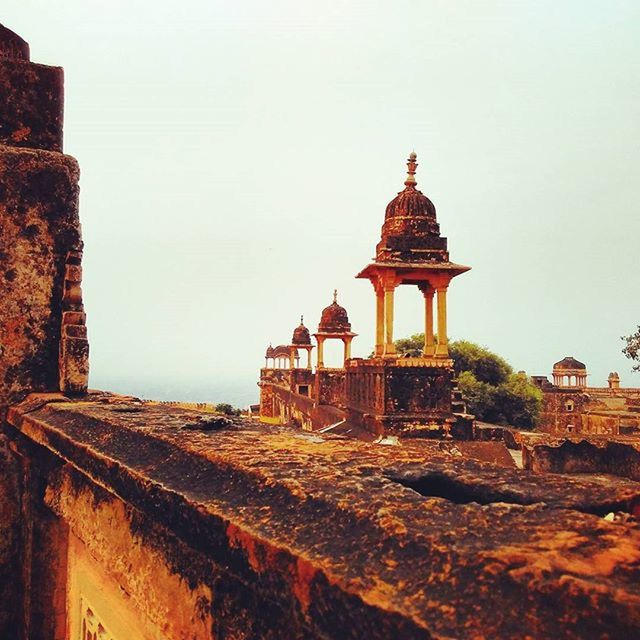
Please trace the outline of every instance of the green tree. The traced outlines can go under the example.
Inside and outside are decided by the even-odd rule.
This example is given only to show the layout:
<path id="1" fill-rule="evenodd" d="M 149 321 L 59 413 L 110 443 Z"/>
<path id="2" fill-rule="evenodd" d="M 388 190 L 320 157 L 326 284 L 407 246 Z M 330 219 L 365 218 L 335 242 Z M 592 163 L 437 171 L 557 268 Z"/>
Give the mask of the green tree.
<path id="1" fill-rule="evenodd" d="M 240 409 L 234 408 L 231 404 L 225 403 L 220 403 L 215 406 L 215 412 L 229 416 L 239 416 L 241 413 Z"/>
<path id="2" fill-rule="evenodd" d="M 454 362 L 454 366 L 457 376 L 466 371 L 472 372 L 479 381 L 495 386 L 505 383 L 513 371 L 511 366 L 501 357 L 493 353 L 487 349 L 469 341 L 461 340 L 450 343 L 450 355 Z"/>
<path id="3" fill-rule="evenodd" d="M 636 332 L 628 336 L 623 336 L 621 339 L 626 342 L 626 346 L 622 350 L 625 356 L 637 363 L 632 368 L 633 371 L 640 371 L 640 326 L 638 326 Z"/>
<path id="4" fill-rule="evenodd" d="M 542 393 L 524 372 L 516 373 L 505 359 L 485 348 L 470 341 L 461 340 L 450 342 L 449 349 L 458 381 L 458 386 L 469 411 L 480 420 L 493 423 L 510 425 L 529 429 L 534 428 L 537 422 L 542 402 Z M 424 343 L 424 333 L 395 341 L 396 349 L 400 355 L 417 356 L 422 354 Z M 640 337 L 638 343 L 640 349 Z"/>
<path id="5" fill-rule="evenodd" d="M 495 407 L 500 409 L 501 416 L 497 422 L 527 429 L 535 428 L 537 423 L 542 402 L 542 391 L 532 383 L 529 377 L 523 372 L 510 374 L 505 382 L 496 387 Z"/>

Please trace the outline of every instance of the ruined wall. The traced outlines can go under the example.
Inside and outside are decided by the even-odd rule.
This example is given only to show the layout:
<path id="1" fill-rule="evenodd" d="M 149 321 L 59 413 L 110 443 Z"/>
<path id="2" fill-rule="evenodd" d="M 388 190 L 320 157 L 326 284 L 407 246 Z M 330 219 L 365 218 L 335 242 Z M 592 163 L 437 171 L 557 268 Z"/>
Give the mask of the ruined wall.
<path id="1" fill-rule="evenodd" d="M 589 402 L 589 396 L 582 390 L 560 390 L 556 388 L 543 391 L 543 401 L 538 428 L 541 431 L 554 434 L 578 433 L 582 432 L 582 415 Z M 573 407 L 570 411 L 568 407 Z"/>
<path id="2" fill-rule="evenodd" d="M 571 440 L 532 441 L 523 443 L 523 468 L 538 472 L 573 474 L 580 473 L 607 474 L 626 477 L 640 482 L 640 452 L 638 443 L 631 440 L 626 441 L 622 439 L 615 441 L 597 438 L 590 440 L 576 438 Z"/>
<path id="3" fill-rule="evenodd" d="M 548 387 L 543 390 L 543 405 L 540 417 L 539 430 L 551 434 L 576 434 L 601 435 L 640 434 L 640 406 L 637 389 L 625 389 L 591 388 L 571 390 Z"/>
<path id="4" fill-rule="evenodd" d="M 4 47 L 5 55 L 0 58 L 0 300 L 0 416 L 8 404 L 18 401 L 29 391 L 53 391 L 62 388 L 71 392 L 83 392 L 86 388 L 88 369 L 88 347 L 80 287 L 81 274 L 80 261 L 82 246 L 78 213 L 79 169 L 75 159 L 58 152 L 62 149 L 62 69 L 36 65 L 21 57 L 11 56 L 16 47 L 15 35 L 0 27 L 0 50 Z"/>

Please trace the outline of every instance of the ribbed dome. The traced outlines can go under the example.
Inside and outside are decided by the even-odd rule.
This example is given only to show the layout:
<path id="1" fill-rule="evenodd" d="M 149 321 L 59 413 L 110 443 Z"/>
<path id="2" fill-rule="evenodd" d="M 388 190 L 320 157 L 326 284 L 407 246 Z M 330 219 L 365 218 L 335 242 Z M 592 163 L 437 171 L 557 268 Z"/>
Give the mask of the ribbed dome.
<path id="1" fill-rule="evenodd" d="M 351 325 L 349 321 L 347 311 L 337 303 L 337 291 L 334 291 L 334 299 L 331 305 L 323 309 L 320 322 L 318 328 L 318 333 L 345 333 L 351 331 Z"/>
<path id="2" fill-rule="evenodd" d="M 434 223 L 436 218 L 436 212 L 435 205 L 420 191 L 416 189 L 415 185 L 409 185 L 394 198 L 387 206 L 385 216 L 385 221 L 391 217 L 420 216 L 433 218 Z"/>
<path id="3" fill-rule="evenodd" d="M 404 189 L 387 205 L 384 224 L 382 228 L 381 239 L 377 246 L 376 262 L 402 262 L 409 263 L 432 262 L 448 262 L 447 239 L 440 236 L 440 229 L 436 219 L 436 209 L 431 200 L 416 188 L 415 172 L 417 167 L 416 154 L 412 153 L 407 161 L 408 173 Z"/>
<path id="4" fill-rule="evenodd" d="M 568 356 L 553 365 L 554 370 L 558 369 L 571 370 L 586 370 L 586 365 L 578 361 L 572 356 Z"/>
<path id="5" fill-rule="evenodd" d="M 304 326 L 303 317 L 301 317 L 300 324 L 293 332 L 292 343 L 294 345 L 311 345 L 311 339 L 309 329 Z"/>

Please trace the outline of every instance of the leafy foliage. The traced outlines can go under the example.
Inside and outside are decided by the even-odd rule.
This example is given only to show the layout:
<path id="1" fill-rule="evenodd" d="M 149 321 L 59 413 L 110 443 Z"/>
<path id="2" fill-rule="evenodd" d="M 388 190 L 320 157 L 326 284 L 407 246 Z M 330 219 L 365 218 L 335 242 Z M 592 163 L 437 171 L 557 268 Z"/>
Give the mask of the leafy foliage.
<path id="1" fill-rule="evenodd" d="M 637 363 L 632 368 L 633 371 L 640 371 L 640 326 L 638 326 L 636 332 L 628 336 L 623 336 L 621 339 L 626 342 L 626 346 L 622 349 L 623 355 Z"/>
<path id="2" fill-rule="evenodd" d="M 450 343 L 450 354 L 454 362 L 454 367 L 457 376 L 466 371 L 473 373 L 479 381 L 495 386 L 505 383 L 513 372 L 512 367 L 501 357 L 493 353 L 487 349 L 469 341 L 460 340 Z"/>
<path id="3" fill-rule="evenodd" d="M 241 410 L 233 407 L 231 404 L 225 403 L 220 403 L 215 406 L 215 411 L 218 413 L 229 416 L 237 416 L 241 415 Z"/>
<path id="4" fill-rule="evenodd" d="M 500 356 L 481 346 L 465 340 L 451 342 L 449 346 L 450 355 L 453 360 L 459 388 L 470 413 L 474 414 L 479 420 L 530 429 L 536 425 L 542 402 L 542 393 L 524 372 L 515 373 L 509 363 Z M 424 334 L 417 334 L 394 342 L 399 355 L 418 356 L 422 354 L 424 343 Z M 640 349 L 640 335 L 637 342 Z"/>

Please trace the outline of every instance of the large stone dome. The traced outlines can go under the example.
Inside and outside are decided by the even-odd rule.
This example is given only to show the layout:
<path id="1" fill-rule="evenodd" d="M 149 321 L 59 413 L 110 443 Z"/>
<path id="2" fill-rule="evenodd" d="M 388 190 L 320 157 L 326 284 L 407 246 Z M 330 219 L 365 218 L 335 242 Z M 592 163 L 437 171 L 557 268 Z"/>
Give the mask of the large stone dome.
<path id="1" fill-rule="evenodd" d="M 401 262 L 410 263 L 433 262 L 448 262 L 447 239 L 440 236 L 440 229 L 436 219 L 436 209 L 431 200 L 416 188 L 415 172 L 417 167 L 416 154 L 412 153 L 407 161 L 408 173 L 404 188 L 387 206 L 385 214 L 385 221 L 382 228 L 381 239 L 376 248 L 376 262 Z"/>
<path id="2" fill-rule="evenodd" d="M 318 329 L 318 333 L 347 333 L 351 331 L 351 325 L 349 321 L 347 311 L 337 303 L 337 291 L 334 291 L 334 299 L 331 305 L 323 309 Z"/>

